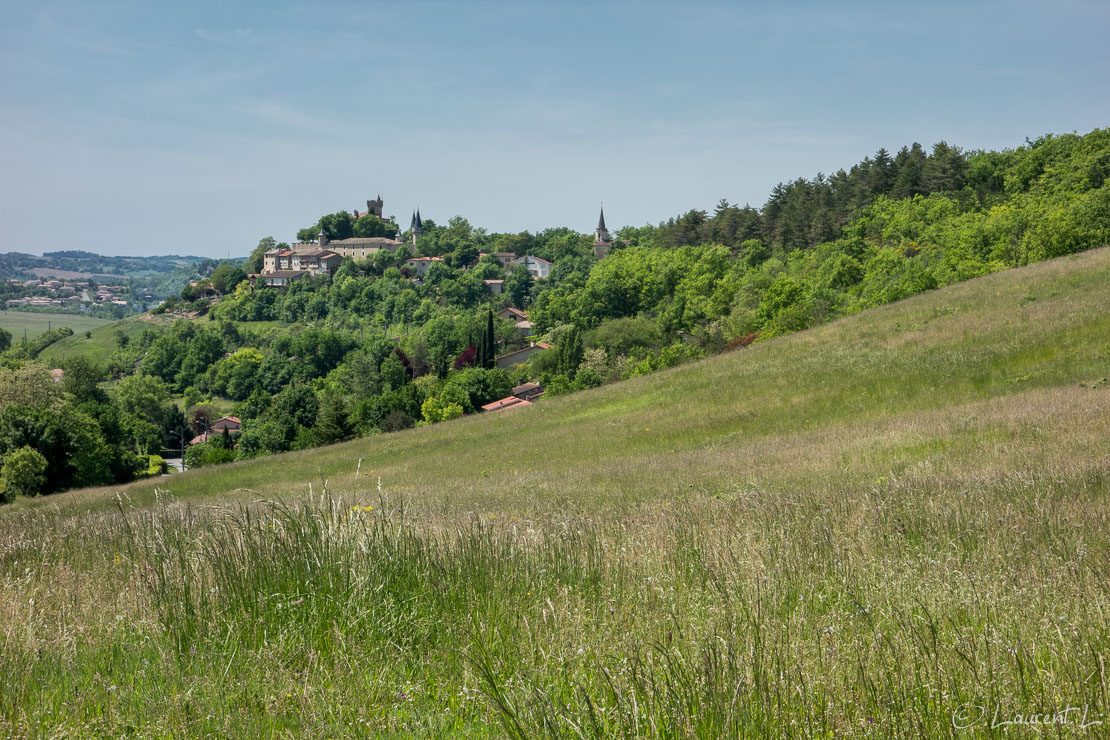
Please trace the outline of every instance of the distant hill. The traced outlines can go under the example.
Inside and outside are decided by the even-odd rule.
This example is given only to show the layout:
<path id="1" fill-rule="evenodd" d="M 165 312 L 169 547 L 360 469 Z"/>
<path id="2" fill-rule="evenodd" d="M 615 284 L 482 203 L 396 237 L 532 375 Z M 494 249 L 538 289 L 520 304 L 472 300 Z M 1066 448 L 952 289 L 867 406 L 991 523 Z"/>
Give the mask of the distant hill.
<path id="1" fill-rule="evenodd" d="M 41 256 L 18 252 L 0 253 L 0 279 L 54 276 L 59 278 L 112 277 L 122 280 L 132 277 L 145 277 L 170 273 L 179 268 L 204 262 L 206 257 L 170 255 L 140 257 L 99 255 L 91 252 L 69 250 L 45 253 Z"/>

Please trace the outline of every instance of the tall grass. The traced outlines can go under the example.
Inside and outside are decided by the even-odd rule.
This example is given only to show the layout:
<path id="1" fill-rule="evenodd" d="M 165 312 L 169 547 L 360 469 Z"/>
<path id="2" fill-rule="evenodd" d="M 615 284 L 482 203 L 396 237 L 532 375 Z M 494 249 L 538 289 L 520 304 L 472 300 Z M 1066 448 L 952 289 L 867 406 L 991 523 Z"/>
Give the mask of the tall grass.
<path id="1" fill-rule="evenodd" d="M 1110 645 L 1106 616 L 1108 552 L 1104 527 L 1053 510 L 1054 502 L 1094 502 L 1107 480 L 1058 480 L 1046 483 L 1033 507 L 1008 488 L 970 493 L 917 486 L 844 492 L 800 491 L 785 497 L 752 494 L 729 501 L 703 497 L 656 516 L 633 511 L 623 520 L 514 520 L 468 515 L 416 519 L 390 496 L 353 506 L 331 492 L 289 502 L 259 501 L 226 509 L 199 509 L 165 500 L 150 510 L 121 509 L 92 521 L 85 536 L 114 552 L 106 586 L 133 594 L 88 640 L 69 640 L 44 611 L 61 607 L 59 596 L 23 613 L 30 631 L 5 635 L 0 667 L 10 679 L 0 693 L 0 712 L 14 728 L 56 728 L 57 719 L 86 719 L 76 733 L 152 732 L 158 726 L 183 734 L 356 735 L 368 731 L 525 737 L 952 736 L 954 714 L 967 705 L 1033 713 L 1077 704 L 1102 717 L 1108 708 L 1104 658 Z M 5 548 L 5 572 L 32 594 L 79 558 L 100 558 L 48 533 L 58 523 L 41 514 L 23 519 L 23 538 L 44 547 L 36 551 Z"/>

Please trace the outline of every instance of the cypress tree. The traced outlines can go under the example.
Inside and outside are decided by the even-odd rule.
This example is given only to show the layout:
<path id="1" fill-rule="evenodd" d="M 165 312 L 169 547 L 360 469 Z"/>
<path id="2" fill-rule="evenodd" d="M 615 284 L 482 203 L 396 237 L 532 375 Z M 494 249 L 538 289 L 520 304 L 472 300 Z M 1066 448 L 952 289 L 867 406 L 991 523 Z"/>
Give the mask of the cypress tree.
<path id="1" fill-rule="evenodd" d="M 566 375 L 569 379 L 573 380 L 579 365 L 582 361 L 584 354 L 580 331 L 574 325 L 564 336 L 558 348 L 559 356 L 559 364 L 558 368 L 560 373 Z"/>
<path id="2" fill-rule="evenodd" d="M 484 367 L 491 370 L 495 365 L 496 346 L 494 330 L 494 321 L 492 309 L 488 309 L 487 324 L 484 342 L 485 348 Z"/>

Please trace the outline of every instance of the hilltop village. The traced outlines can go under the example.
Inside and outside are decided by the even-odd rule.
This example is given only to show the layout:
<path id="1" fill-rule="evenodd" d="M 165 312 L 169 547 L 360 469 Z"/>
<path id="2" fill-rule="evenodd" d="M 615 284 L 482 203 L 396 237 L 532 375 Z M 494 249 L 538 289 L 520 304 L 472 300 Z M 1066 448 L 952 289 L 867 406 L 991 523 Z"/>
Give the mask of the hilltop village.
<path id="1" fill-rule="evenodd" d="M 295 243 L 265 251 L 262 272 L 247 274 L 252 285 L 260 284 L 271 287 L 281 287 L 308 276 L 333 273 L 346 257 L 361 261 L 372 259 L 378 252 L 385 251 L 395 255 L 404 247 L 411 246 L 411 252 L 418 252 L 424 228 L 421 213 L 417 210 L 413 213 L 407 242 L 384 236 L 366 237 L 349 237 L 335 240 L 329 239 L 322 227 L 318 233 L 315 241 Z M 552 262 L 533 255 L 520 256 L 511 252 L 492 252 L 507 272 L 517 269 L 525 269 L 537 280 L 547 278 L 553 266 Z M 402 263 L 412 280 L 421 280 L 433 264 L 444 261 L 442 256 L 410 256 Z M 607 256 L 614 240 L 606 228 L 603 207 L 595 233 L 593 249 L 595 258 L 599 260 Z M 352 219 L 356 221 L 369 215 L 375 217 L 386 224 L 392 224 L 393 219 L 383 215 L 383 201 L 380 194 L 376 200 L 367 200 L 367 212 L 352 211 Z M 486 287 L 493 294 L 501 294 L 503 280 L 485 280 Z M 479 252 L 476 259 L 484 258 L 487 253 Z"/>

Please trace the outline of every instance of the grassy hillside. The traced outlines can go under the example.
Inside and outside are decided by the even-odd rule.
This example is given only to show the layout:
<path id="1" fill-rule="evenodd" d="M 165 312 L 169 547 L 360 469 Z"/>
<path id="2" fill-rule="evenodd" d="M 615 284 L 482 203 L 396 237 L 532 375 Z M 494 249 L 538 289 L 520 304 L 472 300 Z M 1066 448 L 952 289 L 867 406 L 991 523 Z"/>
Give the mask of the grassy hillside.
<path id="1" fill-rule="evenodd" d="M 109 356 L 118 348 L 118 336 L 121 331 L 133 340 L 138 338 L 144 330 L 154 326 L 169 323 L 168 319 L 143 314 L 112 322 L 97 320 L 96 324 L 79 330 L 75 328 L 75 334 L 52 344 L 39 355 L 40 361 L 49 364 L 58 362 L 65 357 L 75 354 L 82 354 L 101 364 L 105 363 Z M 90 337 L 86 337 L 84 331 L 89 328 L 93 329 Z"/>
<path id="2" fill-rule="evenodd" d="M 252 736 L 365 736 L 368 732 L 486 736 L 952 735 L 955 723 L 985 734 L 995 709 L 1004 717 L 1088 707 L 1088 721 L 1108 719 L 1110 512 L 1110 250 L 1103 249 L 980 278 L 709 360 L 522 409 L 106 490 L 78 491 L 15 505 L 0 518 L 0 673 L 22 678 L 0 686 L 0 730 L 49 734 L 177 733 Z"/>
<path id="3" fill-rule="evenodd" d="M 97 319 L 86 319 L 96 323 L 80 329 L 74 327 L 75 335 L 61 340 L 46 348 L 39 356 L 44 363 L 57 362 L 65 356 L 80 353 L 101 364 L 105 363 L 118 346 L 118 332 L 122 331 L 132 340 L 136 339 L 148 328 L 169 326 L 177 319 L 172 316 L 145 313 L 113 322 Z M 286 323 L 275 321 L 231 322 L 241 328 L 246 328 L 261 334 L 288 328 Z M 199 324 L 210 324 L 209 316 L 202 316 L 193 320 Z M 84 330 L 92 328 L 91 337 L 85 337 Z M 71 324 L 55 322 L 55 326 Z M 45 331 L 45 321 L 41 330 Z"/>
<path id="4" fill-rule="evenodd" d="M 47 331 L 50 326 L 56 329 L 63 327 L 69 327 L 76 333 L 82 333 L 87 330 L 94 329 L 110 324 L 110 320 L 86 316 L 78 314 L 58 314 L 36 313 L 16 311 L 0 311 L 0 328 L 5 329 L 11 333 L 14 341 L 22 340 L 25 330 L 27 338 L 32 338 Z"/>

